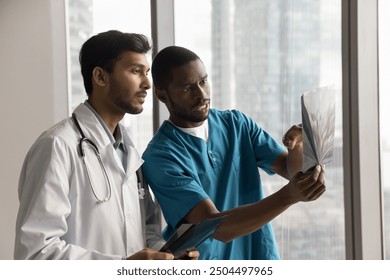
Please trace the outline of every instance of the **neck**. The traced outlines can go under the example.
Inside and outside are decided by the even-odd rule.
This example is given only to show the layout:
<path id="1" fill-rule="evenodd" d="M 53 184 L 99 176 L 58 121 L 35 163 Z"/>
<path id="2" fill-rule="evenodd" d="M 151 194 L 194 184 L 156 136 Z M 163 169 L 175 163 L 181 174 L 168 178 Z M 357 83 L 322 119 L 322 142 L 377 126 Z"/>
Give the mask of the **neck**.
<path id="1" fill-rule="evenodd" d="M 179 121 L 171 115 L 170 116 L 168 120 L 173 124 L 178 127 L 183 128 L 192 128 L 201 126 L 204 122 L 205 121 L 194 122 L 184 121 Z"/>
<path id="2" fill-rule="evenodd" d="M 100 103 L 96 102 L 95 103 L 93 99 L 88 99 L 88 102 L 91 106 L 99 115 L 103 120 L 106 125 L 112 134 L 114 134 L 114 132 L 118 124 L 124 116 L 125 115 L 117 115 L 110 112 L 107 107 L 106 107 Z"/>

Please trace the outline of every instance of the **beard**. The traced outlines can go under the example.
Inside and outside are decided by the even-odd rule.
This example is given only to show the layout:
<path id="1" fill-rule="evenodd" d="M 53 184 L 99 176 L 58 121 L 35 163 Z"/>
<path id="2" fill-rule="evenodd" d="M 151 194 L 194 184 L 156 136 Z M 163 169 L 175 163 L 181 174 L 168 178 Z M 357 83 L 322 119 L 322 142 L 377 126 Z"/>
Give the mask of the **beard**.
<path id="1" fill-rule="evenodd" d="M 170 114 L 174 116 L 175 118 L 185 122 L 198 123 L 204 122 L 208 117 L 209 113 L 209 101 L 206 102 L 208 107 L 207 106 L 207 110 L 203 111 L 199 111 L 195 110 L 201 105 L 199 104 L 206 104 L 203 102 L 204 103 L 197 104 L 190 108 L 183 107 L 182 105 L 176 102 L 168 95 L 167 97 L 171 106 L 170 107 Z"/>
<path id="2" fill-rule="evenodd" d="M 177 110 L 176 110 L 173 108 L 172 107 L 171 115 L 175 115 L 176 118 L 190 122 L 197 123 L 205 121 L 208 118 L 209 112 L 208 110 L 206 114 L 191 114 Z"/>
<path id="3" fill-rule="evenodd" d="M 143 110 L 142 104 L 141 104 L 138 106 L 134 106 L 132 103 L 128 102 L 122 98 L 117 97 L 113 99 L 113 103 L 122 110 L 127 113 L 132 114 L 138 114 L 142 112 Z"/>
<path id="4" fill-rule="evenodd" d="M 111 89 L 109 93 L 110 98 L 115 106 L 126 113 L 133 114 L 138 114 L 142 112 L 143 111 L 143 107 L 141 102 L 137 99 L 137 93 L 135 94 L 130 94 L 128 90 L 126 89 L 120 88 L 116 83 L 112 83 L 111 85 Z M 131 100 L 128 96 L 132 96 Z"/>

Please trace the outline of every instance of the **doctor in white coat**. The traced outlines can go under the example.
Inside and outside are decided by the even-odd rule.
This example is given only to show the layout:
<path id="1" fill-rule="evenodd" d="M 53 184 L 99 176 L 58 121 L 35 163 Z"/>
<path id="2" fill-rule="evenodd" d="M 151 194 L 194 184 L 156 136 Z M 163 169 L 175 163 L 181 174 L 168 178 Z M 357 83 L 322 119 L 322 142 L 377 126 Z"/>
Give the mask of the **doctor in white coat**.
<path id="1" fill-rule="evenodd" d="M 25 159 L 21 172 L 18 191 L 20 206 L 16 222 L 15 259 L 173 259 L 173 255 L 157 251 L 165 243 L 161 235 L 160 214 L 158 208 L 152 199 L 147 185 L 139 169 L 143 162 L 125 130 L 119 123 L 126 113 L 135 114 L 140 113 L 148 90 L 151 86 L 148 76 L 149 66 L 145 54 L 151 49 L 147 39 L 144 35 L 124 33 L 117 31 L 108 31 L 94 36 L 85 42 L 80 52 L 80 64 L 88 99 L 75 109 L 73 116 L 62 121 L 43 133 L 32 146 Z M 197 260 L 199 253 L 191 250 L 186 257 Z"/>

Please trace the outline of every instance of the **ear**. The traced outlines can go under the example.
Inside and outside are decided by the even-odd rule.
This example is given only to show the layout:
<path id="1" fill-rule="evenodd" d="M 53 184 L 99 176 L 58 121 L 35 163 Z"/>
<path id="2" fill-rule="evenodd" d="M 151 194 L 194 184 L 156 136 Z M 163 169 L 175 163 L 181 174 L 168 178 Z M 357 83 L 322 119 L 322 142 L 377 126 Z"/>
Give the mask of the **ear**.
<path id="1" fill-rule="evenodd" d="M 161 102 L 166 103 L 166 91 L 162 88 L 160 88 L 154 87 L 154 91 L 157 97 Z"/>
<path id="2" fill-rule="evenodd" d="M 107 83 L 107 78 L 105 74 L 106 74 L 104 70 L 100 67 L 95 67 L 92 72 L 92 79 L 96 85 L 97 84 L 99 86 L 105 86 Z"/>

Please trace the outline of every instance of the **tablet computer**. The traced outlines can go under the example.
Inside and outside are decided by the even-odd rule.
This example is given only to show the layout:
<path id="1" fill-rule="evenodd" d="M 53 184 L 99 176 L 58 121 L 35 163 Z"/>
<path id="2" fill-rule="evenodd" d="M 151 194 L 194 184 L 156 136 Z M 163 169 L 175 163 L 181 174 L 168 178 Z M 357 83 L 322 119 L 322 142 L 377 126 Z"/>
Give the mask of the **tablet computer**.
<path id="1" fill-rule="evenodd" d="M 212 235 L 223 220 L 226 216 L 210 219 L 206 219 L 198 224 L 194 224 L 184 223 L 180 225 L 174 233 L 160 250 L 162 252 L 169 252 L 176 256 L 183 254 L 187 249 L 191 248 L 195 248 Z"/>

